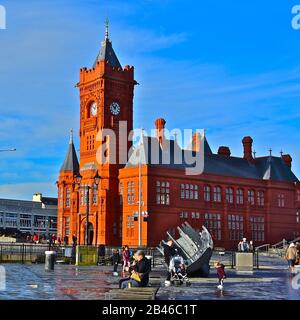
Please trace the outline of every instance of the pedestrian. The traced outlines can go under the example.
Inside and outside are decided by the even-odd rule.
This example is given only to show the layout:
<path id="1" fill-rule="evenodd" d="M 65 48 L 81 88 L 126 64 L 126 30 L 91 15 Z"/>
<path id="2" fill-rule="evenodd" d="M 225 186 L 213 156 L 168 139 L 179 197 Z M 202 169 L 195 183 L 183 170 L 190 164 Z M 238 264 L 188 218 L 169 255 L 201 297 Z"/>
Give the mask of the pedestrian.
<path id="1" fill-rule="evenodd" d="M 123 289 L 125 288 L 136 287 L 145 287 L 148 285 L 149 281 L 149 275 L 151 271 L 151 265 L 150 260 L 147 259 L 143 251 L 139 250 L 133 255 L 134 261 L 132 267 L 132 271 L 130 277 L 130 278 L 121 279 L 119 282 L 119 287 Z"/>
<path id="2" fill-rule="evenodd" d="M 288 263 L 288 267 L 292 274 L 296 274 L 295 265 L 297 257 L 297 251 L 296 247 L 294 243 L 291 243 L 286 251 L 285 257 Z"/>
<path id="3" fill-rule="evenodd" d="M 72 237 L 72 242 L 73 246 L 77 246 L 77 237 L 75 233 L 74 233 Z"/>
<path id="4" fill-rule="evenodd" d="M 217 276 L 219 281 L 218 289 L 223 290 L 224 284 L 224 279 L 226 279 L 225 267 L 220 261 L 216 261 L 218 262 L 215 262 L 214 266 L 217 272 Z"/>
<path id="5" fill-rule="evenodd" d="M 252 239 L 249 243 L 249 250 L 250 252 L 254 252 L 254 245 Z"/>
<path id="6" fill-rule="evenodd" d="M 39 239 L 38 235 L 34 233 L 33 237 L 33 241 L 36 245 L 37 244 L 39 243 Z"/>
<path id="7" fill-rule="evenodd" d="M 170 282 L 171 278 L 171 273 L 169 267 L 170 267 L 170 263 L 171 259 L 175 256 L 176 252 L 176 251 L 173 245 L 173 241 L 171 240 L 169 240 L 164 247 L 164 258 L 167 269 L 167 277 L 165 281 L 165 285 L 168 286 L 172 283 Z"/>
<path id="8" fill-rule="evenodd" d="M 118 276 L 118 274 L 117 270 L 119 262 L 120 262 L 120 258 L 119 249 L 115 249 L 112 256 L 113 270 L 113 276 Z"/>
<path id="9" fill-rule="evenodd" d="M 69 240 L 67 235 L 65 235 L 64 238 L 64 244 L 67 245 L 68 245 L 68 242 Z"/>
<path id="10" fill-rule="evenodd" d="M 129 271 L 130 263 L 130 251 L 128 245 L 125 245 L 123 248 L 122 256 L 123 266 L 123 270 L 122 268 L 123 273 Z"/>
<path id="11" fill-rule="evenodd" d="M 238 244 L 238 252 L 242 252 L 243 250 L 243 241 L 240 241 Z"/>

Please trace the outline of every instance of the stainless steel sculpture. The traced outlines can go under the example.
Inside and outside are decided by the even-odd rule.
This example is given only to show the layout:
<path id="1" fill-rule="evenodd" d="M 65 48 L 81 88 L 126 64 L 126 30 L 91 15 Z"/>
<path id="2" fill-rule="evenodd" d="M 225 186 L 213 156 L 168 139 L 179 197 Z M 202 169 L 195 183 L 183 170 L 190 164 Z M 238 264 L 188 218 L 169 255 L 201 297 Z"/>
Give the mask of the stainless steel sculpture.
<path id="1" fill-rule="evenodd" d="M 209 263 L 212 255 L 213 249 L 213 243 L 212 238 L 210 234 L 206 228 L 202 225 L 202 232 L 198 232 L 193 229 L 186 221 L 181 227 L 177 227 L 180 237 L 176 240 L 167 232 L 168 237 L 174 242 L 174 246 L 178 251 L 180 255 L 184 258 L 187 268 L 187 272 L 189 276 L 195 276 L 208 277 L 210 270 Z M 163 255 L 164 247 L 166 243 L 163 239 L 158 248 L 158 249 Z"/>

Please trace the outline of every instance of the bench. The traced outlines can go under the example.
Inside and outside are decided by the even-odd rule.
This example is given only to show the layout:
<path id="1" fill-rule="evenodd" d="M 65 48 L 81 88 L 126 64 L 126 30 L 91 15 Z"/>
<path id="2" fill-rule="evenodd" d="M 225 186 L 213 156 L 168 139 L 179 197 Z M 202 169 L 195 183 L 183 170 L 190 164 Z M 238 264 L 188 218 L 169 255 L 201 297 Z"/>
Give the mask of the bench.
<path id="1" fill-rule="evenodd" d="M 156 295 L 159 288 L 157 286 L 156 288 L 152 287 L 130 287 L 132 288 L 120 289 L 112 289 L 108 292 L 105 295 L 105 300 L 155 300 Z"/>

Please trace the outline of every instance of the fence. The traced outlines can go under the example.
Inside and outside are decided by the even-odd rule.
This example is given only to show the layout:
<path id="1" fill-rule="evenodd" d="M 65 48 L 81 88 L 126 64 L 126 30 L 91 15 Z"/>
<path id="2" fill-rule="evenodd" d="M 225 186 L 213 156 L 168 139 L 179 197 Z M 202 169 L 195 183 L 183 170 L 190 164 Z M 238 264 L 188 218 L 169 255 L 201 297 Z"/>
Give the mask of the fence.
<path id="1" fill-rule="evenodd" d="M 75 261 L 75 248 L 71 246 L 43 244 L 14 243 L 13 243 L 0 243 L 0 263 L 8 262 L 23 263 L 45 263 L 45 251 L 52 250 L 56 252 L 56 261 L 62 260 L 67 262 L 74 263 Z M 154 248 L 142 248 L 146 255 L 151 256 L 152 265 L 153 267 L 162 263 L 162 257 L 158 251 Z M 110 257 L 111 257 L 115 249 L 122 249 L 115 247 L 105 247 L 105 252 L 101 253 L 104 247 L 102 246 L 97 246 L 98 252 L 98 256 L 101 257 L 102 256 L 106 258 L 106 261 L 110 261 Z M 139 248 L 132 248 L 132 251 L 135 251 Z"/>
<path id="2" fill-rule="evenodd" d="M 75 262 L 75 247 L 70 246 L 43 244 L 12 243 L 11 243 L 0 243 L 0 263 L 8 262 L 23 263 L 45 263 L 45 251 L 52 250 L 56 251 L 56 260 L 62 260 L 66 262 L 73 263 Z M 224 264 L 229 267 L 234 268 L 235 266 L 235 251 L 226 251 L 221 253 L 215 250 L 212 257 L 211 262 L 220 260 Z M 156 248 L 142 248 L 146 255 L 151 257 L 152 267 L 164 265 L 164 258 Z M 115 250 L 119 249 L 121 254 L 121 247 L 109 247 L 97 246 L 98 252 L 98 256 L 105 258 L 106 263 L 110 263 L 110 258 Z M 259 269 L 259 252 L 258 250 L 253 253 L 253 264 L 255 268 Z M 139 248 L 131 248 L 134 253 Z"/>
<path id="3" fill-rule="evenodd" d="M 66 250 L 68 247 L 71 251 L 72 247 L 70 246 L 54 246 L 47 244 L 42 244 L 8 243 L 0 243 L 0 262 L 2 263 L 6 262 L 25 263 L 43 263 L 45 260 L 45 251 L 52 250 L 56 251 L 56 255 L 57 259 L 62 259 L 66 257 Z"/>

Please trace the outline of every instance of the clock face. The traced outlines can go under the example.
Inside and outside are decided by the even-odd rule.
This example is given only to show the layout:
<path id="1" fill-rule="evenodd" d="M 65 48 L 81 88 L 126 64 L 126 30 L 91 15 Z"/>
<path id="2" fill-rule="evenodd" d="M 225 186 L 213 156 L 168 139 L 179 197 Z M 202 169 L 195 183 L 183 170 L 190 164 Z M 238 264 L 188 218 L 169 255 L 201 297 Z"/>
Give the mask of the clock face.
<path id="1" fill-rule="evenodd" d="M 97 103 L 95 102 L 93 102 L 90 108 L 90 111 L 92 116 L 96 116 L 97 114 L 97 108 L 98 110 L 97 105 Z"/>
<path id="2" fill-rule="evenodd" d="M 118 115 L 120 112 L 120 106 L 117 102 L 113 102 L 110 106 L 110 110 L 113 115 Z"/>

